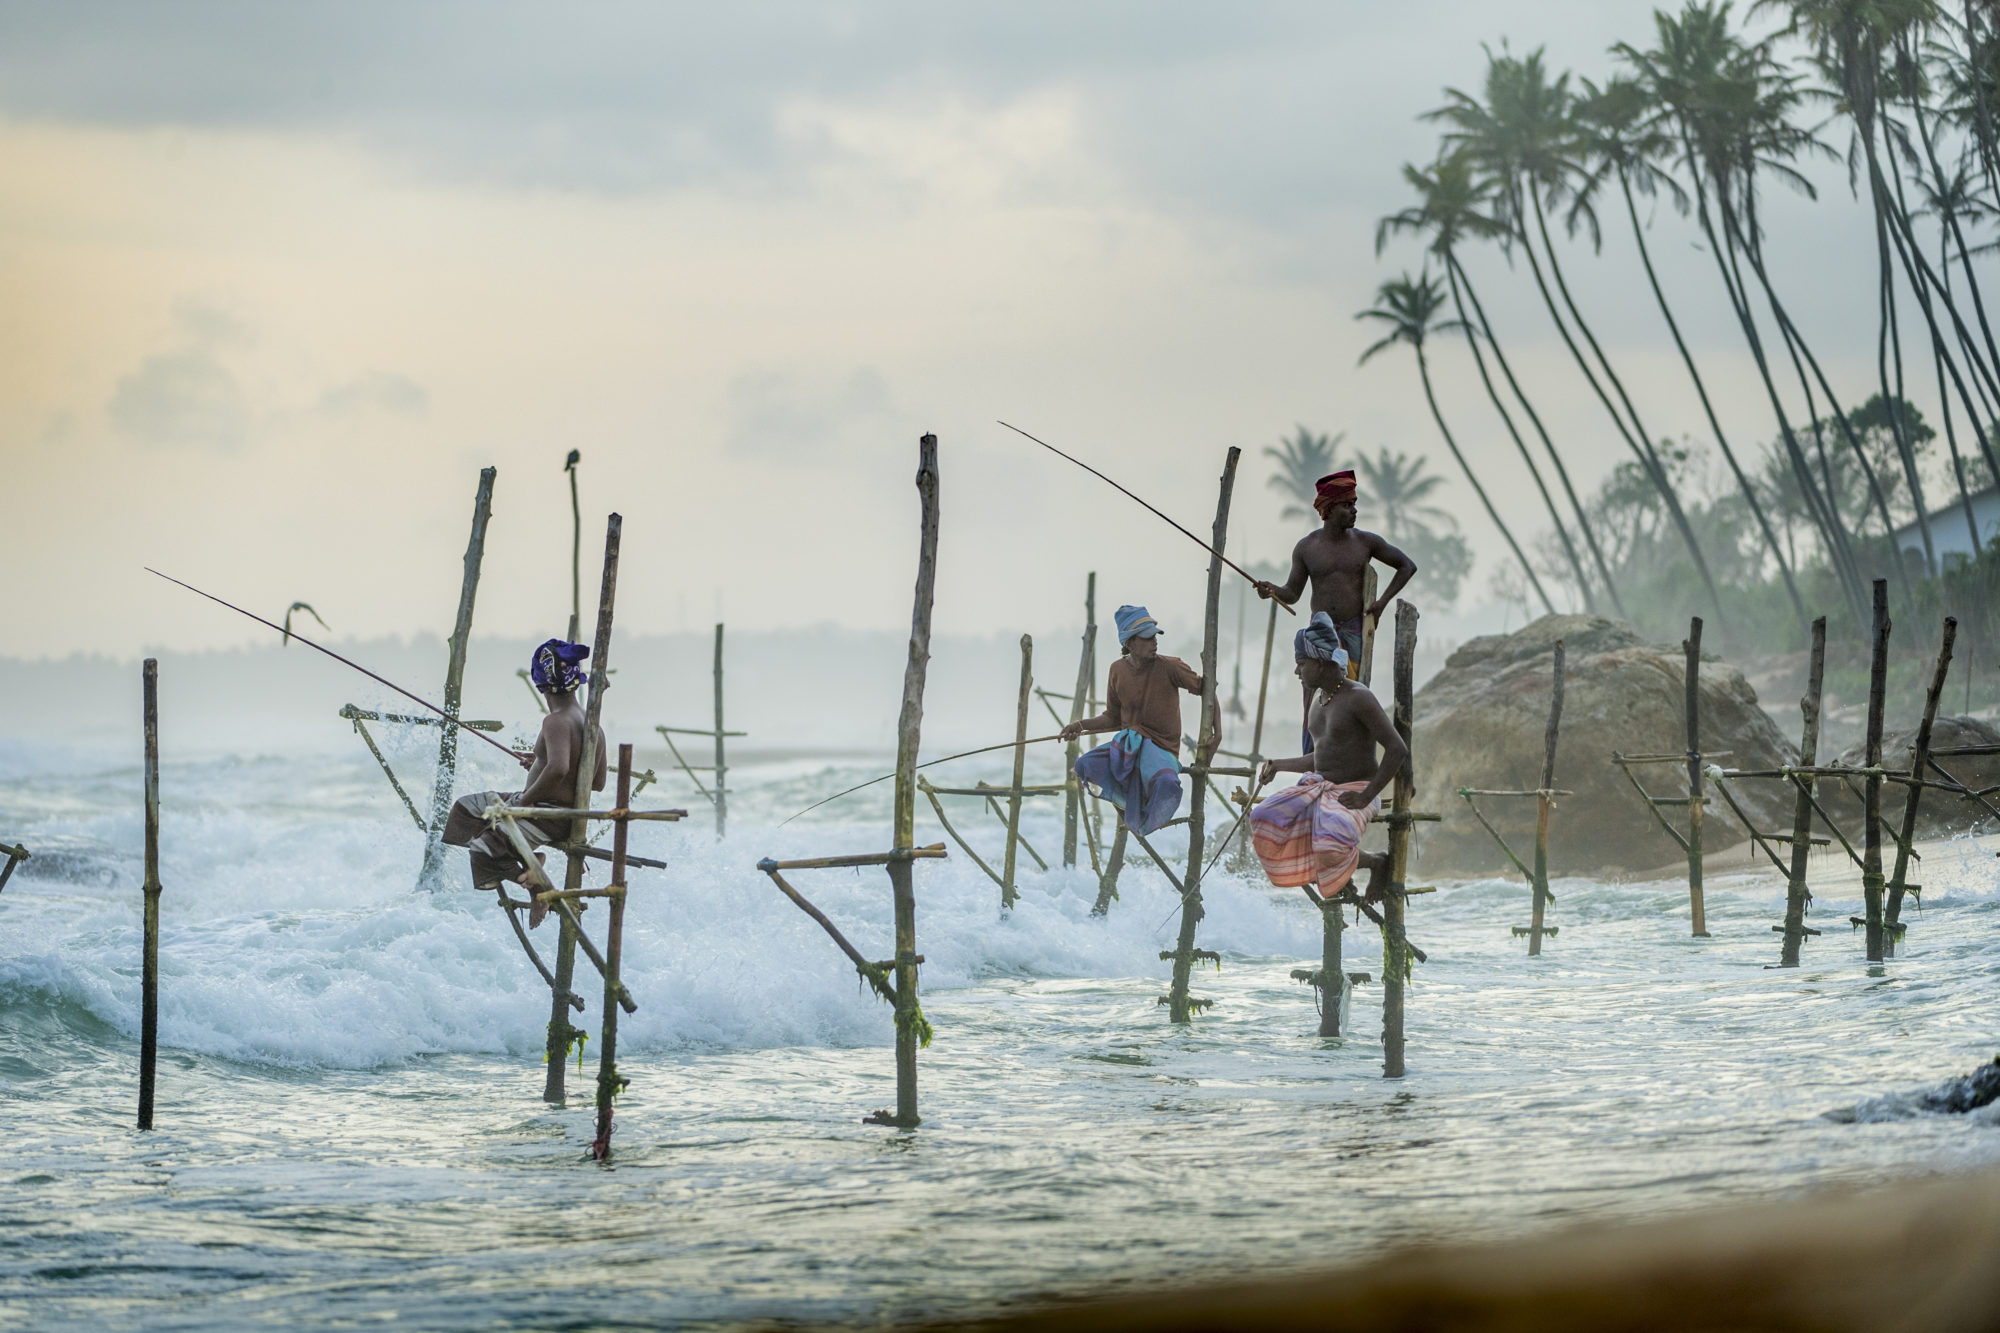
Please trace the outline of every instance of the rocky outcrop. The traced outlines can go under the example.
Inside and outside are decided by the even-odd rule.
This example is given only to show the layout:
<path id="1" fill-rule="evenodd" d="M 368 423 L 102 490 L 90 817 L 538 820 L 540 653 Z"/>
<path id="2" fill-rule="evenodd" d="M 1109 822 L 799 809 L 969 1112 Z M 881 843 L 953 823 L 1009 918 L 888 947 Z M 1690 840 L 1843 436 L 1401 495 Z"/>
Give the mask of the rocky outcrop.
<path id="1" fill-rule="evenodd" d="M 1976 828 L 1990 828 L 1995 822 L 1986 807 L 1968 797 L 1928 788 L 1918 804 L 1917 838 L 1938 838 Z M 1984 721 L 1968 717 L 1939 717 L 1934 721 L 1931 744 L 1933 752 L 1956 747 L 2000 745 L 2000 732 Z M 1975 791 L 2000 785 L 2000 755 L 1958 757 L 1940 756 L 1939 762 L 1955 778 Z M 1861 803 L 1845 783 L 1821 782 L 1822 802 L 1858 847 L 1861 834 Z M 1913 726 L 1885 732 L 1882 753 L 1885 769 L 1908 768 L 1917 727 Z M 1900 828 L 1906 788 L 1885 784 L 1882 807 L 1893 826 Z M 1858 767 L 1865 761 L 1865 747 L 1856 745 L 1841 753 L 1837 762 Z M 1988 795 L 1987 800 L 2000 806 L 2000 796 Z M 1934 769 L 1928 776 L 1938 779 Z"/>
<path id="2" fill-rule="evenodd" d="M 1414 698 L 1418 808 L 1442 813 L 1442 823 L 1417 825 L 1417 871 L 1425 876 L 1473 873 L 1504 868 L 1505 859 L 1456 793 L 1459 788 L 1532 789 L 1540 782 L 1555 641 L 1566 644 L 1566 686 L 1554 785 L 1575 793 L 1560 800 L 1551 828 L 1551 870 L 1557 874 L 1646 869 L 1666 864 L 1681 854 L 1610 760 L 1611 755 L 1684 751 L 1684 657 L 1678 646 L 1647 646 L 1623 623 L 1596 616 L 1547 616 L 1512 635 L 1475 638 L 1459 648 Z M 1704 751 L 1732 751 L 1722 762 L 1731 767 L 1768 768 L 1794 756 L 1738 669 L 1707 657 L 1700 677 Z M 1764 830 L 1790 827 L 1791 798 L 1774 782 L 1744 781 L 1735 788 L 1748 813 Z M 1525 858 L 1532 847 L 1535 803 L 1528 799 L 1487 799 L 1479 806 Z M 1718 802 L 1709 808 L 1705 846 L 1713 852 L 1744 840 L 1742 829 Z M 1685 794 L 1685 784 L 1672 765 L 1657 765 L 1643 773 L 1648 789 L 1662 795 Z M 1670 817 L 1683 823 L 1685 811 L 1669 810 Z"/>

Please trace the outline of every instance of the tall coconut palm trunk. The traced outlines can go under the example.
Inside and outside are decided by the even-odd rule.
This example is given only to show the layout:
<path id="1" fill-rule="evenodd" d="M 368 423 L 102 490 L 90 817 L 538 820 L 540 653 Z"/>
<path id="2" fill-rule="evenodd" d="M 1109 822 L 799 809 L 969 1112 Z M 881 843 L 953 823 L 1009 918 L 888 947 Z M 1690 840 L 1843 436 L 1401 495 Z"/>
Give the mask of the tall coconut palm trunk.
<path id="1" fill-rule="evenodd" d="M 1935 548 L 1923 499 L 1913 444 L 1908 437 L 1902 413 L 1900 334 L 1896 319 L 1894 297 L 1894 265 L 1891 258 L 1889 214 L 1896 211 L 1885 184 L 1877 150 L 1875 131 L 1880 122 L 1874 116 L 1857 112 L 1857 123 L 1864 142 L 1871 196 L 1879 272 L 1877 363 L 1879 389 L 1889 409 L 1891 431 L 1917 520 L 1924 553 L 1926 575 L 1934 575 L 1937 569 Z M 1894 548 L 1894 530 L 1885 522 L 1885 538 L 1891 545 L 1890 557 L 1908 585 L 1899 554 Z M 1894 345 L 1898 390 L 1892 397 L 1888 372 L 1890 344 Z M 1921 285 L 1913 280 L 1913 290 Z"/>
<path id="2" fill-rule="evenodd" d="M 1467 319 L 1465 305 L 1461 295 L 1457 264 L 1448 256 L 1445 263 L 1447 281 L 1457 319 L 1477 367 L 1482 384 L 1514 443 L 1542 499 L 1565 554 L 1581 598 L 1586 608 L 1595 611 L 1596 603 L 1592 587 L 1574 543 L 1535 462 L 1491 378 L 1480 345 L 1479 333 Z M 1604 587 L 1611 588 L 1609 572 L 1604 572 Z"/>
<path id="3" fill-rule="evenodd" d="M 1790 563 L 1749 477 L 1743 470 L 1714 409 L 1707 390 L 1654 269 L 1626 170 L 1620 165 L 1616 172 L 1630 223 L 1649 284 L 1675 344 L 1694 385 L 1708 423 L 1779 570 L 1803 634 L 1810 636 L 1810 624 Z"/>
<path id="4" fill-rule="evenodd" d="M 1428 406 L 1449 450 L 1495 526 L 1509 546 L 1520 565 L 1530 586 L 1549 614 L 1555 614 L 1555 608 L 1533 567 L 1471 468 L 1444 419 L 1435 396 L 1422 343 L 1415 344 L 1416 357 Z"/>
<path id="5" fill-rule="evenodd" d="M 1550 290 L 1533 243 L 1524 227 L 1515 232 L 1528 258 L 1531 271 L 1546 308 L 1571 356 L 1662 500 L 1706 588 L 1712 604 L 1720 615 L 1720 597 L 1704 556 L 1681 507 L 1676 493 L 1649 442 L 1642 444 L 1627 425 L 1573 338 Z M 1535 206 L 1539 216 L 1539 201 Z"/>
<path id="6" fill-rule="evenodd" d="M 1514 375 L 1499 342 L 1495 336 L 1473 284 L 1454 253 L 1444 255 L 1449 275 L 1454 279 L 1454 299 L 1461 285 L 1479 326 L 1510 389 L 1534 428 L 1555 470 L 1608 597 L 1620 618 L 1628 618 L 1607 560 L 1561 457 L 1540 417 Z"/>
<path id="7" fill-rule="evenodd" d="M 1754 316 L 1737 274 L 1733 273 L 1710 214 L 1706 188 L 1699 173 L 1696 177 L 1696 216 L 1732 308 L 1750 350 L 1779 429 L 1785 453 L 1808 514 L 1821 539 L 1821 544 L 1857 625 L 1863 623 L 1867 612 L 1837 513 L 1833 509 L 1830 495 L 1822 495 L 1784 408 Z M 1697 162 L 1690 145 L 1689 160 Z"/>
<path id="8" fill-rule="evenodd" d="M 1948 201 L 1940 211 L 1942 224 L 1957 248 L 1960 267 L 1965 277 L 1983 339 L 1989 365 L 2000 368 L 2000 345 L 1996 345 L 1984 303 L 1981 289 L 1970 261 L 1969 247 L 1958 221 L 1957 210 L 1949 205 L 1950 187 L 1936 152 L 1934 139 L 1922 96 L 1913 90 L 1910 100 L 1919 137 L 1932 178 L 1941 198 Z M 1939 269 L 1946 279 L 1947 294 L 1949 287 L 1949 259 L 1946 247 L 1941 244 Z"/>

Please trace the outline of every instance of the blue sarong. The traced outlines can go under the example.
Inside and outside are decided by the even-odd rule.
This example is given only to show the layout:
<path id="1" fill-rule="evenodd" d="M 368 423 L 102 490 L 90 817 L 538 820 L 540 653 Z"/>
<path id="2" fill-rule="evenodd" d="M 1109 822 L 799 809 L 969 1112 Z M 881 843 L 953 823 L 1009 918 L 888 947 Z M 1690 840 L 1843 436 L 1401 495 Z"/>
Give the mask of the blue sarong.
<path id="1" fill-rule="evenodd" d="M 1174 817 L 1182 800 L 1181 765 L 1175 755 L 1132 728 L 1117 732 L 1110 742 L 1080 755 L 1074 772 L 1098 794 L 1111 800 L 1122 812 L 1127 827 L 1144 836 L 1161 827 Z"/>

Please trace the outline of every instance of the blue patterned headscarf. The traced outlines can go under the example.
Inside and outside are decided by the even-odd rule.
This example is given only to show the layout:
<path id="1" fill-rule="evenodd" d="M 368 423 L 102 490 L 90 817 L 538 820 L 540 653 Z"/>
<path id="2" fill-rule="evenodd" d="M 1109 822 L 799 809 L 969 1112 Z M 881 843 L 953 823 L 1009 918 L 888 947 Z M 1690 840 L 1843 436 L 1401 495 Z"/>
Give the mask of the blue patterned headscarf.
<path id="1" fill-rule="evenodd" d="M 1339 632 L 1328 613 L 1322 611 L 1314 613 L 1308 624 L 1295 634 L 1295 658 L 1302 661 L 1307 659 L 1331 662 L 1345 672 L 1348 662 L 1348 656 L 1341 642 Z"/>
<path id="2" fill-rule="evenodd" d="M 1144 606 L 1123 605 L 1119 607 L 1114 614 L 1119 642 L 1123 645 L 1134 637 L 1156 637 L 1160 629 Z"/>
<path id="3" fill-rule="evenodd" d="M 580 664 L 590 656 L 591 650 L 588 646 L 552 638 L 535 650 L 530 667 L 532 681 L 536 688 L 547 693 L 572 693 L 585 677 Z"/>

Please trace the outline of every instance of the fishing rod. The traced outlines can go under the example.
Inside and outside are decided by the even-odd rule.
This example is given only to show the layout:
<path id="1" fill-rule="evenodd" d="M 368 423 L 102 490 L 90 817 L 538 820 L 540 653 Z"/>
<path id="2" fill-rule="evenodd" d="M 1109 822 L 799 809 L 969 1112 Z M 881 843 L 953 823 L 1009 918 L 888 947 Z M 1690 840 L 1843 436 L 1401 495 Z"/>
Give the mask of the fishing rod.
<path id="1" fill-rule="evenodd" d="M 1227 557 L 1166 514 L 1130 490 L 1100 471 L 1029 433 L 1004 421 L 997 421 L 1000 425 L 1025 437 L 1100 478 L 1176 529 L 1253 585 L 1261 582 Z M 1296 615 L 1295 608 L 1281 600 L 1272 598 L 1290 614 Z"/>
<path id="2" fill-rule="evenodd" d="M 433 704 L 345 657 L 305 637 L 191 585 L 148 567 L 143 567 L 146 571 L 239 613 L 287 636 L 288 640 L 300 642 L 358 671 L 436 714 L 451 726 L 457 727 L 500 750 L 518 762 L 521 755 L 481 732 L 472 728 Z"/>
<path id="3" fill-rule="evenodd" d="M 921 769 L 967 757 L 1022 745 L 1032 744 L 1061 739 L 1061 733 L 1019 741 L 1010 741 L 933 760 L 916 766 Z M 849 788 L 808 806 L 780 823 L 780 827 L 823 805 L 896 776 L 894 771 Z"/>

